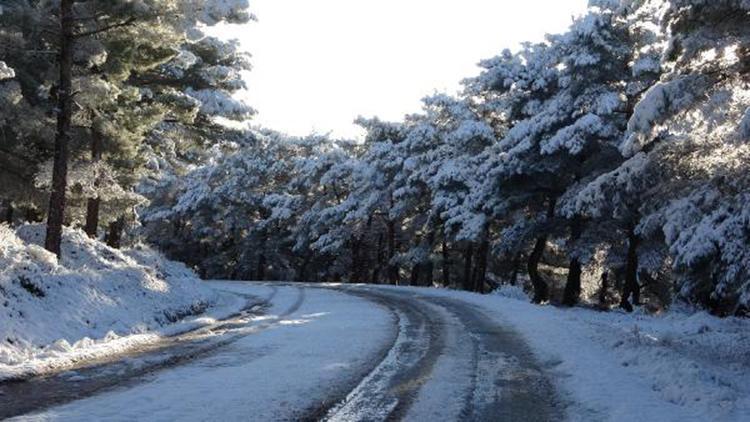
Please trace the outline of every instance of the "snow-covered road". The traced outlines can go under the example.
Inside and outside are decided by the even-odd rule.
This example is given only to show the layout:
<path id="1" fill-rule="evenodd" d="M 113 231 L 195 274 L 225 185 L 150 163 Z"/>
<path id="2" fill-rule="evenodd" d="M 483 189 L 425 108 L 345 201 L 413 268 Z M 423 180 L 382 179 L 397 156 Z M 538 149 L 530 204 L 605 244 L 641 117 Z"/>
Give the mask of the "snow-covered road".
<path id="1" fill-rule="evenodd" d="M 16 416 L 16 420 L 143 420 L 162 421 L 185 420 L 330 420 L 334 421 L 375 420 L 559 420 L 563 414 L 562 406 L 551 384 L 520 337 L 462 300 L 424 295 L 416 291 L 355 286 L 214 282 L 212 286 L 266 302 L 264 309 L 254 305 L 233 318 L 121 358 L 55 376 L 22 383 L 0 385 L 0 417 Z"/>

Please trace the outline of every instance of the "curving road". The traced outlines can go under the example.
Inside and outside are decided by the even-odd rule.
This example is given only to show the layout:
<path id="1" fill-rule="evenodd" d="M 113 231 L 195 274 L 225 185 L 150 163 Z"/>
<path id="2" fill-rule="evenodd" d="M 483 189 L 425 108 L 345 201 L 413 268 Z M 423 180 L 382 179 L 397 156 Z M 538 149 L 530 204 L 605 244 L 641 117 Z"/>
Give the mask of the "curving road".
<path id="1" fill-rule="evenodd" d="M 248 296 L 248 308 L 238 315 L 199 330 L 163 340 L 163 342 L 53 376 L 0 385 L 0 418 L 17 416 L 18 420 L 217 420 L 317 420 L 340 421 L 430 420 L 487 421 L 547 421 L 564 419 L 564 409 L 554 389 L 523 340 L 516 333 L 461 300 L 434 296 L 423 290 L 341 285 L 335 286 L 283 283 L 216 283 L 217 288 Z"/>

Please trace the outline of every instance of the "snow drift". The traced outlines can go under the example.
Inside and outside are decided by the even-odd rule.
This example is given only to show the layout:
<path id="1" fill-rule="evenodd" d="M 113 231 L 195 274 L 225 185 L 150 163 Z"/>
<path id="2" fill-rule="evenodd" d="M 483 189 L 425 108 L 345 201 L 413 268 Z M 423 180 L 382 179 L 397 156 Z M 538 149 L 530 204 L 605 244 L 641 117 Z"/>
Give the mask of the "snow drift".
<path id="1" fill-rule="evenodd" d="M 195 274 L 184 265 L 167 260 L 154 251 L 142 246 L 127 250 L 116 250 L 88 237 L 80 230 L 66 230 L 64 234 L 61 260 L 41 247 L 44 237 L 44 227 L 39 225 L 25 225 L 14 231 L 0 224 L 0 379 L 28 372 L 29 362 L 36 362 L 31 369 L 39 367 L 39 362 L 60 360 L 64 356 L 118 342 L 123 347 L 122 336 L 146 334 L 177 321 L 188 315 L 200 313 L 221 300 L 215 291 L 202 284 Z"/>

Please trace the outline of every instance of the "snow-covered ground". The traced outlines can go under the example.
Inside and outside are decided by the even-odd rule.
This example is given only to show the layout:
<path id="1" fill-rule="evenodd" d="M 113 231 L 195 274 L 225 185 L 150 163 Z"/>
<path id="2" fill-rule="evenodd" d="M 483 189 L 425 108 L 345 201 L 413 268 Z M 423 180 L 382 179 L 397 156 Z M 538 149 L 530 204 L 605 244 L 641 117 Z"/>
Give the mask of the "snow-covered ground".
<path id="1" fill-rule="evenodd" d="M 80 362 L 122 351 L 173 334 L 211 323 L 243 308 L 248 302 L 237 295 L 223 294 L 208 287 L 184 265 L 166 260 L 159 254 L 145 247 L 119 251 L 89 238 L 80 230 L 66 230 L 62 246 L 63 256 L 61 261 L 42 248 L 45 227 L 37 225 L 21 226 L 16 232 L 0 224 L 0 380 L 60 370 Z"/>
<path id="2" fill-rule="evenodd" d="M 750 320 L 735 318 L 720 319 L 704 313 L 676 310 L 660 315 L 632 314 L 616 311 L 606 313 L 580 308 L 569 309 L 532 305 L 520 289 L 507 288 L 488 296 L 438 289 L 379 287 L 387 289 L 408 290 L 423 295 L 459 299 L 476 306 L 490 318 L 513 327 L 525 338 L 564 396 L 569 420 L 612 421 L 749 421 L 750 414 Z"/>

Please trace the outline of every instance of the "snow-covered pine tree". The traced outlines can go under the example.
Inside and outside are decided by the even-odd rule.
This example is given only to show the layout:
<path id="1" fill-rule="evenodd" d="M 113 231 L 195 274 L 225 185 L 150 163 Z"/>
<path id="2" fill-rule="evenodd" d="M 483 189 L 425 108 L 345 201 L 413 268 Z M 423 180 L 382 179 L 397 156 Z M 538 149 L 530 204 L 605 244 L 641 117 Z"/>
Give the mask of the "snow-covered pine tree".
<path id="1" fill-rule="evenodd" d="M 39 109 L 31 104 L 24 93 L 24 85 L 16 76 L 16 70 L 5 62 L 0 61 L 0 107 L 3 111 L 0 117 L 0 185 L 4 186 L 0 194 L 0 204 L 3 213 L 0 220 L 12 225 L 22 212 L 28 217 L 34 217 L 35 211 L 43 200 L 43 195 L 33 186 L 34 166 L 44 158 L 43 149 L 39 147 L 39 143 L 51 134 L 47 125 L 43 124 L 47 118 Z M 18 39 L 0 31 L 0 57 L 6 56 L 18 46 L 11 41 Z M 34 140 L 26 143 L 26 139 Z"/>
<path id="2" fill-rule="evenodd" d="M 433 256 L 438 246 L 447 247 L 448 242 L 464 245 L 464 270 L 462 274 L 462 283 L 464 290 L 483 291 L 490 238 L 488 221 L 482 210 L 469 200 L 472 184 L 480 176 L 478 155 L 496 141 L 494 131 L 471 106 L 467 101 L 445 95 L 434 95 L 423 100 L 424 114 L 412 116 L 407 120 L 408 134 L 404 142 L 406 159 L 400 177 L 404 181 L 395 196 L 399 207 L 412 212 L 408 220 L 417 226 L 411 231 L 417 235 L 412 244 L 410 264 L 417 273 L 423 269 L 433 271 Z M 444 280 L 451 279 L 449 262 L 443 262 Z M 442 240 L 438 235 L 438 230 L 442 230 Z"/>
<path id="3" fill-rule="evenodd" d="M 636 47 L 629 31 L 629 18 L 635 4 L 612 2 L 592 2 L 590 11 L 575 22 L 566 34 L 548 37 L 548 45 L 527 46 L 525 50 L 515 56 L 508 53 L 484 64 L 487 69 L 483 74 L 468 83 L 467 94 L 478 98 L 500 131 L 505 130 L 506 134 L 485 166 L 492 175 L 488 184 L 479 185 L 477 197 L 484 201 L 488 210 L 498 218 L 506 218 L 527 228 L 512 229 L 514 244 L 521 245 L 529 242 L 517 237 L 522 232 L 527 236 L 540 232 L 529 255 L 528 270 L 538 301 L 547 299 L 547 284 L 538 273 L 537 266 L 543 254 L 548 235 L 561 236 L 559 224 L 550 224 L 553 216 L 565 217 L 569 228 L 567 247 L 570 261 L 563 303 L 575 304 L 580 294 L 582 265 L 593 252 L 592 237 L 586 235 L 587 224 L 583 214 L 561 212 L 556 204 L 578 190 L 590 180 L 612 168 L 619 161 L 617 147 L 625 128 L 631 64 L 635 62 Z M 529 217 L 519 218 L 513 214 L 525 214 L 532 209 L 546 218 L 532 216 L 536 230 L 529 227 Z"/>
<path id="4" fill-rule="evenodd" d="M 665 290 L 661 285 L 675 281 L 679 297 L 708 307 L 718 313 L 735 313 L 745 304 L 744 261 L 741 244 L 745 244 L 742 227 L 742 198 L 745 184 L 743 123 L 747 108 L 747 32 L 744 27 L 748 9 L 739 2 L 676 2 L 650 2 L 651 16 L 659 16 L 668 38 L 667 49 L 659 66 L 665 70 L 662 78 L 633 102 L 627 132 L 620 147 L 627 160 L 615 170 L 598 178 L 575 197 L 576 206 L 593 214 L 615 215 L 629 226 L 628 270 L 623 305 L 629 308 L 628 295 L 637 301 L 639 288 Z M 648 59 L 646 67 L 651 67 L 654 60 Z"/>
<path id="5" fill-rule="evenodd" d="M 500 141 L 484 152 L 480 174 L 487 175 L 483 182 L 474 184 L 473 198 L 492 219 L 535 222 L 525 231 L 524 239 L 517 239 L 524 249 L 533 239 L 534 249 L 528 256 L 527 266 L 531 282 L 534 288 L 534 302 L 541 302 L 549 299 L 548 287 L 537 268 L 547 242 L 551 219 L 554 215 L 554 204 L 561 189 L 553 172 L 545 166 L 532 139 L 524 134 L 534 126 L 530 120 L 538 114 L 543 103 L 553 98 L 559 75 L 553 48 L 544 43 L 524 46 L 520 52 L 514 54 L 506 50 L 501 56 L 479 63 L 485 69 L 479 76 L 465 81 L 465 95 L 476 104 L 500 137 Z M 513 218 L 515 214 L 523 218 Z"/>
<path id="6" fill-rule="evenodd" d="M 54 243 L 59 224 L 77 219 L 76 211 L 65 216 L 61 201 L 71 193 L 70 186 L 60 189 L 67 176 L 65 167 L 71 160 L 60 157 L 71 155 L 74 173 L 87 174 L 87 180 L 107 179 L 118 182 L 122 195 L 107 191 L 107 183 L 72 186 L 72 191 L 89 194 L 86 230 L 93 236 L 98 225 L 99 206 L 103 196 L 111 199 L 105 208 L 112 211 L 132 208 L 134 195 L 130 191 L 133 184 L 138 180 L 143 163 L 139 149 L 144 136 L 171 111 L 178 115 L 176 104 L 158 100 L 133 76 L 149 71 L 173 58 L 182 47 L 199 36 L 197 25 L 213 25 L 220 22 L 242 23 L 250 19 L 246 1 L 179 2 L 163 0 L 154 2 L 102 1 L 49 3 L 16 1 L 4 6 L 1 19 L 8 24 L 2 32 L 4 51 L 13 67 L 22 74 L 21 83 L 39 114 L 52 116 L 55 109 L 66 111 L 57 115 L 64 121 L 70 120 L 70 126 L 59 138 L 58 147 L 63 147 L 53 171 L 53 180 L 45 186 L 54 186 L 52 224 L 54 230 L 50 231 L 50 243 Z M 76 90 L 76 101 L 62 108 L 54 102 L 66 100 L 55 75 L 59 67 L 56 51 L 65 45 L 70 65 L 65 65 L 65 83 Z M 52 149 L 49 142 L 40 141 L 40 153 L 28 153 L 38 165 L 51 155 Z M 67 38 L 59 36 L 60 9 L 70 16 Z M 28 147 L 35 142 L 27 131 L 17 143 Z M 225 81 L 231 77 L 221 69 L 214 69 L 213 78 Z M 46 125 L 53 123 L 47 118 L 36 120 Z M 62 142 L 73 134 L 74 142 Z M 89 157 L 84 156 L 83 149 L 90 149 Z M 76 207 L 76 197 L 69 204 Z"/>
<path id="7" fill-rule="evenodd" d="M 346 214 L 344 221 L 347 225 L 358 227 L 361 231 L 363 226 L 376 226 L 384 236 L 383 241 L 378 243 L 378 264 L 376 268 L 378 281 L 385 280 L 393 284 L 398 284 L 400 279 L 396 258 L 400 248 L 400 227 L 398 223 L 402 217 L 401 210 L 395 208 L 394 192 L 399 188 L 401 182 L 397 177 L 403 165 L 404 157 L 399 146 L 407 136 L 403 124 L 382 121 L 378 119 L 367 119 L 361 118 L 356 122 L 367 130 L 365 141 L 366 149 L 352 173 L 353 185 L 350 195 L 345 202 L 350 208 Z M 386 271 L 379 271 L 382 267 Z"/>
<path id="8" fill-rule="evenodd" d="M 637 180 L 629 178 L 629 174 L 640 164 L 638 160 L 627 160 L 622 157 L 610 157 L 611 163 L 617 168 L 604 173 L 598 172 L 591 174 L 581 183 L 567 193 L 561 206 L 564 215 L 581 215 L 602 227 L 616 227 L 624 236 L 624 249 L 615 246 L 623 243 L 612 237 L 612 232 L 606 230 L 589 237 L 592 244 L 591 250 L 605 248 L 608 252 L 610 265 L 618 284 L 622 285 L 621 306 L 627 309 L 632 309 L 629 299 L 633 297 L 634 304 L 639 302 L 640 290 L 638 282 L 639 262 L 639 250 L 643 248 L 644 256 L 648 254 L 650 244 L 644 244 L 635 230 L 640 218 L 638 209 L 644 200 L 636 194 L 642 187 L 638 186 Z M 634 113 L 635 106 L 659 77 L 661 73 L 661 56 L 666 43 L 665 35 L 660 26 L 665 7 L 661 0 L 622 3 L 622 19 L 631 48 L 628 75 L 623 79 L 622 96 L 625 106 L 621 110 L 625 119 L 629 121 Z M 626 136 L 621 127 L 618 143 Z"/>
<path id="9" fill-rule="evenodd" d="M 654 85 L 636 106 L 628 127 L 627 136 L 621 147 L 623 153 L 642 163 L 633 177 L 649 177 L 651 188 L 645 191 L 647 200 L 641 208 L 644 217 L 636 230 L 646 239 L 664 240 L 676 278 L 676 291 L 679 298 L 706 307 L 715 313 L 724 315 L 741 313 L 748 305 L 750 287 L 748 283 L 747 226 L 748 171 L 746 122 L 750 103 L 748 76 L 750 69 L 750 31 L 747 24 L 750 5 L 741 1 L 724 1 L 708 2 L 675 0 L 669 2 L 663 23 L 671 36 L 663 63 L 666 73 L 660 82 Z"/>
<path id="10" fill-rule="evenodd" d="M 292 243 L 290 252 L 297 262 L 297 279 L 318 280 L 326 277 L 343 278 L 356 282 L 367 282 L 370 255 L 367 242 L 369 233 L 366 225 L 360 227 L 346 223 L 345 218 L 350 209 L 351 175 L 358 162 L 354 156 L 359 148 L 355 144 L 345 141 L 332 141 L 328 137 L 314 135 L 301 140 L 308 145 L 304 154 L 295 157 L 293 176 L 283 195 L 269 196 L 266 201 L 274 204 L 273 215 L 290 217 L 285 221 L 292 221 L 289 238 Z M 285 226 L 283 221 L 278 226 Z"/>

